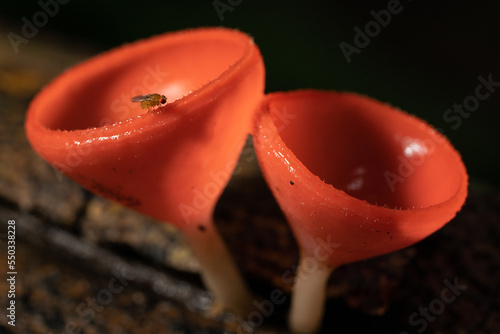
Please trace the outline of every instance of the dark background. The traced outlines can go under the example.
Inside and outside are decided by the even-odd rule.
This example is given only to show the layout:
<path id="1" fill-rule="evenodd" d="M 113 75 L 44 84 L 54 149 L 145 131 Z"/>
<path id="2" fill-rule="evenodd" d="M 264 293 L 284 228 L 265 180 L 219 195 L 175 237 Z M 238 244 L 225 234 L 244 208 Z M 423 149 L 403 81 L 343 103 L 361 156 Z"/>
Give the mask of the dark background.
<path id="1" fill-rule="evenodd" d="M 239 29 L 253 36 L 263 55 L 266 67 L 266 92 L 304 88 L 313 88 L 355 91 L 395 105 L 426 120 L 444 133 L 461 153 L 472 179 L 499 186 L 500 148 L 498 129 L 500 98 L 500 87 L 457 127 L 454 122 L 446 122 L 442 115 L 456 103 L 461 104 L 467 96 L 473 95 L 480 75 L 486 78 L 491 74 L 494 81 L 500 82 L 500 38 L 500 1 L 467 2 L 463 1 L 443 2 L 401 0 L 402 12 L 391 17 L 390 23 L 357 54 L 352 54 L 352 61 L 348 64 L 339 46 L 342 41 L 353 45 L 356 25 L 363 30 L 367 22 L 374 20 L 369 11 L 386 9 L 389 1 L 347 1 L 340 3 L 305 1 L 232 1 L 231 9 L 224 12 L 221 20 L 212 1 L 185 1 L 181 2 L 157 1 L 72 1 L 60 6 L 57 12 L 33 39 L 42 40 L 48 36 L 57 36 L 68 42 L 68 48 L 77 43 L 87 48 L 91 54 L 95 54 L 134 40 L 165 32 L 203 26 L 224 26 Z M 21 35 L 22 17 L 32 18 L 41 8 L 38 2 L 8 1 L 1 4 L 0 21 L 15 33 Z M 22 54 L 24 45 L 20 45 L 19 49 Z M 14 52 L 10 49 L 1 52 Z"/>

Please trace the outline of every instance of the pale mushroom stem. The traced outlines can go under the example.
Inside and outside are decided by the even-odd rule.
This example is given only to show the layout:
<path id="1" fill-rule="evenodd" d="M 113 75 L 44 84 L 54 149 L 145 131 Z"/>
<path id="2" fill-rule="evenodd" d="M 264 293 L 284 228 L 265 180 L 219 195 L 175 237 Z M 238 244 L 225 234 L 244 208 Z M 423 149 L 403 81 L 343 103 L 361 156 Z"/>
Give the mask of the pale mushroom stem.
<path id="1" fill-rule="evenodd" d="M 292 295 L 291 307 L 288 320 L 290 330 L 296 334 L 309 334 L 318 332 L 321 326 L 325 308 L 327 283 L 333 269 L 332 268 L 314 260 L 314 267 L 310 268 L 308 261 L 312 259 L 311 257 L 301 256 L 299 262 L 299 266 L 293 288 Z"/>
<path id="2" fill-rule="evenodd" d="M 193 253 L 200 263 L 200 272 L 203 281 L 206 286 L 214 295 L 215 299 L 219 302 L 226 308 L 236 314 L 246 318 L 253 309 L 252 300 L 252 295 L 241 275 L 222 238 L 213 223 L 190 231 L 185 234 L 187 240 Z"/>

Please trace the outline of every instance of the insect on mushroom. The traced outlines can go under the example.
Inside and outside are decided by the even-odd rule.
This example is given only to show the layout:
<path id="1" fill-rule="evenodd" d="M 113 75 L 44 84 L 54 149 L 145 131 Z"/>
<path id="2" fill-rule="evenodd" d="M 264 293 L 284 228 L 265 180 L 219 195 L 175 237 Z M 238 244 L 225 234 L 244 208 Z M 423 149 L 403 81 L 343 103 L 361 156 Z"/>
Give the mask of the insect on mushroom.
<path id="1" fill-rule="evenodd" d="M 67 164 L 68 150 L 83 148 L 89 155 L 70 168 L 63 168 L 65 172 L 83 185 L 107 198 L 117 201 L 159 221 L 172 223 L 181 230 L 198 260 L 202 279 L 217 301 L 214 306 L 222 305 L 239 317 L 247 318 L 254 309 L 254 298 L 228 248 L 213 221 L 213 212 L 235 166 L 228 170 L 229 163 L 238 158 L 253 120 L 253 113 L 264 92 L 264 64 L 259 49 L 249 36 L 237 30 L 214 28 L 199 28 L 177 33 L 168 33 L 133 43 L 104 54 L 78 66 L 56 80 L 37 96 L 27 114 L 26 133 L 31 143 L 46 160 L 58 166 Z M 176 116 L 141 117 L 139 110 L 119 116 L 108 103 L 94 103 L 90 113 L 87 104 L 69 104 L 60 102 L 68 98 L 86 99 L 96 93 L 101 101 L 115 101 L 117 92 L 127 92 L 142 79 L 145 86 L 147 82 L 140 64 L 157 64 L 160 59 L 164 64 L 176 64 L 184 85 L 176 81 L 179 96 L 186 97 L 174 107 Z M 161 103 L 168 103 L 163 90 L 158 88 L 159 93 L 134 97 L 132 101 L 141 103 L 142 110 L 151 113 L 164 107 Z M 217 173 L 217 189 L 210 188 L 210 195 L 201 207 L 197 205 L 197 189 L 206 189 L 211 179 L 211 171 L 224 171 L 223 178 Z M 213 125 L 207 118 L 215 122 L 222 129 L 231 129 L 200 136 L 200 132 L 212 131 Z M 117 125 L 100 126 L 102 119 L 108 118 Z M 200 71 L 191 71 L 192 64 L 202 64 Z M 126 166 L 126 173 L 114 173 L 119 166 Z M 70 113 L 73 109 L 80 116 L 73 120 Z M 226 75 L 232 80 L 219 80 L 220 75 Z M 77 92 L 70 89 L 78 84 Z M 204 103 L 213 99 L 218 103 Z M 105 189 L 119 189 L 118 193 Z M 238 103 L 238 114 L 233 112 Z M 191 98 L 198 94 L 204 98 Z M 190 117 L 177 117 L 188 113 Z M 89 128 L 85 132 L 76 129 Z M 207 86 L 198 87 L 201 82 Z"/>
<path id="2" fill-rule="evenodd" d="M 152 94 L 140 95 L 136 96 L 131 99 L 131 102 L 140 102 L 140 105 L 142 109 L 147 109 L 155 107 L 160 105 L 164 105 L 167 101 L 167 98 L 163 95 L 158 94 L 154 93 L 156 94 Z"/>

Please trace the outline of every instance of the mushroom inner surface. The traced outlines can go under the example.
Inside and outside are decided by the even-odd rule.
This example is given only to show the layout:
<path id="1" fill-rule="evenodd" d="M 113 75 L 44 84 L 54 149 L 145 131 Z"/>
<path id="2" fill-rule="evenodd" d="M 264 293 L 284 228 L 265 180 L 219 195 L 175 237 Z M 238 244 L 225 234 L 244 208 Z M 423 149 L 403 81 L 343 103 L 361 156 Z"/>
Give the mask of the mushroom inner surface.
<path id="1" fill-rule="evenodd" d="M 432 128 L 420 120 L 385 104 L 359 95 L 342 93 L 308 93 L 271 101 L 269 107 L 275 125 L 284 143 L 305 166 L 308 170 L 324 181 L 354 197 L 376 205 L 397 209 L 423 208 L 441 203 L 453 197 L 462 183 L 462 166 L 458 154 L 445 139 Z"/>
<path id="2" fill-rule="evenodd" d="M 195 91 L 218 77 L 241 59 L 248 47 L 248 41 L 241 39 L 218 37 L 210 35 L 193 38 L 187 33 L 185 38 L 165 39 L 153 42 L 148 41 L 125 47 L 97 57 L 71 70 L 51 85 L 51 94 L 41 101 L 49 111 L 37 116 L 42 125 L 53 130 L 73 130 L 104 126 L 135 117 L 148 112 L 138 104 L 130 101 L 133 96 L 156 93 L 167 97 L 168 104 Z"/>

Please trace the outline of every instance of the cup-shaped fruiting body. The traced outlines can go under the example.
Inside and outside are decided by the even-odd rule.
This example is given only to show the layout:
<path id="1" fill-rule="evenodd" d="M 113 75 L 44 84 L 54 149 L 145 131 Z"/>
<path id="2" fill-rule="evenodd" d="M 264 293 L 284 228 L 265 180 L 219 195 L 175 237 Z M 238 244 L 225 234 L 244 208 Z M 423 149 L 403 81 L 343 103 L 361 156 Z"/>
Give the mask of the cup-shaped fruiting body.
<path id="1" fill-rule="evenodd" d="M 254 131 L 254 142 L 257 156 L 265 178 L 287 219 L 301 248 L 301 258 L 315 259 L 318 263 L 319 281 L 326 284 L 328 270 L 347 263 L 372 257 L 400 249 L 419 241 L 437 230 L 454 217 L 464 203 L 467 193 L 467 173 L 460 156 L 445 137 L 423 121 L 388 105 L 357 94 L 306 90 L 293 92 L 269 94 L 262 102 Z M 313 309 L 309 305 L 293 301 L 290 321 L 296 332 L 310 332 L 317 329 L 317 324 L 293 324 L 300 312 L 293 308 Z M 295 290 L 295 294 L 301 294 L 301 288 Z"/>
<path id="2" fill-rule="evenodd" d="M 90 190 L 163 221 L 168 221 L 183 228 L 186 222 L 195 223 L 208 221 L 216 201 L 229 178 L 251 125 L 251 118 L 256 104 L 263 94 L 264 80 L 263 62 L 258 48 L 246 34 L 231 29 L 197 29 L 162 35 L 123 46 L 89 60 L 65 72 L 39 93 L 30 105 L 26 122 L 27 136 L 35 150 L 50 163 Z M 147 112 L 131 101 L 131 97 L 149 93 L 158 93 L 166 96 L 168 104 Z"/>
<path id="3" fill-rule="evenodd" d="M 213 209 L 231 175 L 243 145 L 251 128 L 255 108 L 264 94 L 264 65 L 259 51 L 250 36 L 238 31 L 219 28 L 203 28 L 165 34 L 119 47 L 76 66 L 59 76 L 36 96 L 29 107 L 25 125 L 27 136 L 34 149 L 52 165 L 93 192 L 162 221 L 173 223 L 186 232 L 193 247 L 199 249 L 203 235 L 215 233 L 211 224 Z M 167 103 L 153 106 L 146 110 L 130 100 L 136 95 L 157 94 L 166 95 Z M 205 255 L 204 251 L 194 249 L 196 253 Z"/>

